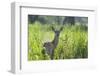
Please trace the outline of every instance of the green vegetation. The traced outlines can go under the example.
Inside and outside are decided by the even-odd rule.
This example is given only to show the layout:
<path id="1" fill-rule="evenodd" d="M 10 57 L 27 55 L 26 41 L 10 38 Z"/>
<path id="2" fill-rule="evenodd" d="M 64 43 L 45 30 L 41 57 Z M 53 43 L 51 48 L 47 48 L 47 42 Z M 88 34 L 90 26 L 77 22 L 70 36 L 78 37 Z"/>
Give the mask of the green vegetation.
<path id="1" fill-rule="evenodd" d="M 81 25 L 63 25 L 64 29 L 63 30 L 60 34 L 59 41 L 57 48 L 55 50 L 54 55 L 54 59 L 72 59 L 83 58 L 87 58 L 88 56 L 88 30 L 87 26 L 83 25 L 85 26 Z M 28 26 L 28 60 L 49 60 L 50 58 L 48 54 L 44 53 L 45 48 L 43 46 L 44 43 L 47 42 L 51 42 L 54 38 L 54 33 L 51 29 L 51 25 L 47 24 L 42 24 L 38 22 L 34 22 L 36 23 L 30 24 Z M 57 29 L 59 29 L 60 26 L 61 28 L 61 25 L 54 24 L 53 26 Z"/>

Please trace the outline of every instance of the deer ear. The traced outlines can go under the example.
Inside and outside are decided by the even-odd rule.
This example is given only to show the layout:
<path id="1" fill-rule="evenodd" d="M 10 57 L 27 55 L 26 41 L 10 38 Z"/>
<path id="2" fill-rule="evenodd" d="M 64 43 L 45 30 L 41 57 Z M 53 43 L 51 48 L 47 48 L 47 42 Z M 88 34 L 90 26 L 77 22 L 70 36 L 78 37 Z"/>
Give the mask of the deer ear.
<path id="1" fill-rule="evenodd" d="M 60 30 L 61 32 L 63 29 L 63 27 L 61 27 Z"/>
<path id="2" fill-rule="evenodd" d="M 53 31 L 55 31 L 54 27 L 53 26 L 51 27 Z"/>

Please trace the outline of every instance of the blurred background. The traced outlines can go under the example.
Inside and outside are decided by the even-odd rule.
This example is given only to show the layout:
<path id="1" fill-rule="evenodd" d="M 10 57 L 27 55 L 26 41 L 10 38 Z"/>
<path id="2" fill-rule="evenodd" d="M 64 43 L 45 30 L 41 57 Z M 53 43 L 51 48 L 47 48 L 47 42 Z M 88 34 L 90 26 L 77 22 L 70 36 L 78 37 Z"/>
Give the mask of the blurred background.
<path id="1" fill-rule="evenodd" d="M 54 16 L 50 16 L 36 15 L 28 15 L 28 19 L 29 23 L 35 23 L 33 22 L 37 21 L 43 24 L 56 24 L 54 23 L 62 25 L 68 24 L 72 25 L 79 24 L 84 25 L 88 25 L 88 17 L 78 17 L 64 16 L 56 16 L 52 17 Z"/>

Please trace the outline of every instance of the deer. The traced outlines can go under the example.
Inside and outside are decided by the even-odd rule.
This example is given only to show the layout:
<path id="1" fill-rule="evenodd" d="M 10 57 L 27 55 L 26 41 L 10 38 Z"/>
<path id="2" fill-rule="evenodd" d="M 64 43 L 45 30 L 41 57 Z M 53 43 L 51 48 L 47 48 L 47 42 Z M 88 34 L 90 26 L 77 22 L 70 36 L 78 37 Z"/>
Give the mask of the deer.
<path id="1" fill-rule="evenodd" d="M 49 55 L 51 60 L 55 59 L 54 58 L 54 51 L 57 46 L 59 42 L 59 39 L 60 33 L 63 29 L 63 27 L 59 27 L 61 28 L 58 30 L 57 30 L 52 26 L 51 28 L 54 33 L 54 39 L 50 42 L 45 42 L 43 45 L 44 49 L 45 47 L 45 52 Z"/>

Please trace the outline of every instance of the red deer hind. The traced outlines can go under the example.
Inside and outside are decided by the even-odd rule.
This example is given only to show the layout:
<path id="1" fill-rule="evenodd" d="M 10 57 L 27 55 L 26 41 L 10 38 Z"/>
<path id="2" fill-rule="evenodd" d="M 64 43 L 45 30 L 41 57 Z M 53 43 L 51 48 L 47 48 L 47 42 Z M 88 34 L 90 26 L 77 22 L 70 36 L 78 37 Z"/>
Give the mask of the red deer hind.
<path id="1" fill-rule="evenodd" d="M 53 26 L 51 27 L 53 32 L 55 33 L 54 38 L 52 42 L 46 42 L 42 45 L 45 47 L 45 52 L 49 55 L 50 55 L 51 60 L 55 59 L 54 58 L 54 51 L 57 46 L 59 42 L 59 39 L 60 33 L 63 29 L 63 28 L 62 26 L 59 30 L 55 30 L 55 28 Z"/>

